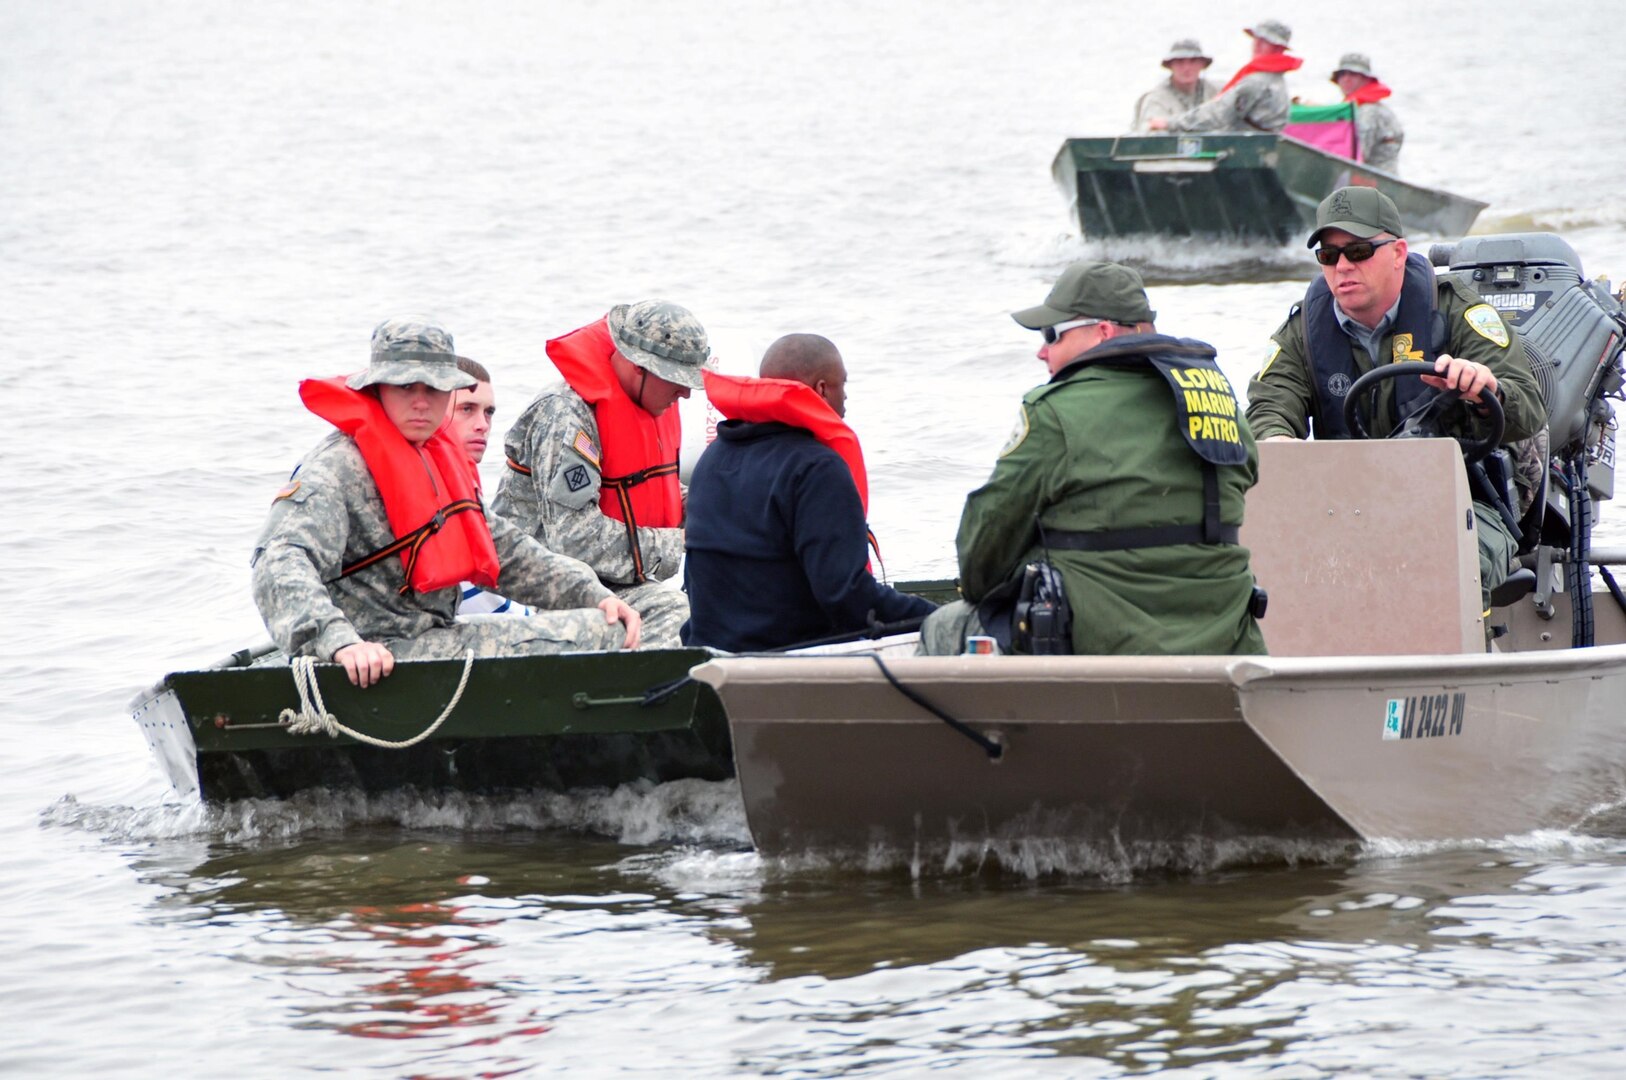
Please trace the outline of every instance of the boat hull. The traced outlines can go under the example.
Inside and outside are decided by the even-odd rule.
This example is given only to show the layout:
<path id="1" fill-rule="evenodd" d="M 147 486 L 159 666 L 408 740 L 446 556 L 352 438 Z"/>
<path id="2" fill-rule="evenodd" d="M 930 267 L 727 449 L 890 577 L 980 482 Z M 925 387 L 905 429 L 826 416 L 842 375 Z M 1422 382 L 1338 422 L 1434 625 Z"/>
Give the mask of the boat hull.
<path id="1" fill-rule="evenodd" d="M 641 779 L 659 782 L 690 777 L 719 780 L 733 775 L 726 720 L 713 693 L 689 683 L 653 704 L 642 704 L 645 691 L 682 678 L 709 654 L 703 649 L 475 660 L 462 698 L 434 736 L 406 749 L 388 749 L 365 744 L 345 735 L 295 735 L 279 722 L 280 711 L 300 705 L 289 666 L 237 666 L 173 673 L 132 703 L 132 710 L 171 785 L 183 795 L 199 794 L 206 800 L 287 796 L 312 788 L 352 788 L 373 792 L 405 787 L 475 792 L 612 786 Z M 390 678 L 364 691 L 351 686 L 339 666 L 318 666 L 316 678 L 328 709 L 343 723 L 377 739 L 404 742 L 428 728 L 453 695 L 464 670 L 463 660 L 399 662 Z"/>
<path id="2" fill-rule="evenodd" d="M 1409 231 L 1447 239 L 1465 235 L 1486 203 L 1401 180 L 1398 176 L 1328 153 L 1289 137 L 1269 134 L 1205 134 L 1201 135 L 1137 135 L 1066 140 L 1053 161 L 1052 175 L 1069 200 L 1071 212 L 1086 238 L 1141 235 L 1200 236 L 1286 243 L 1304 238 L 1313 227 L 1317 204 L 1335 189 L 1353 184 L 1377 187 L 1394 200 Z"/>
<path id="3" fill-rule="evenodd" d="M 754 842 L 767 855 L 810 849 L 905 850 L 1014 839 L 1120 844 L 1237 838 L 1463 840 L 1573 827 L 1626 792 L 1626 724 L 1617 705 L 1626 691 L 1626 646 L 1515 656 L 1307 658 L 917 657 L 887 664 L 898 681 L 1002 746 L 998 760 L 896 690 L 871 660 L 718 658 L 696 669 L 696 676 L 717 689 L 731 717 L 740 785 Z"/>

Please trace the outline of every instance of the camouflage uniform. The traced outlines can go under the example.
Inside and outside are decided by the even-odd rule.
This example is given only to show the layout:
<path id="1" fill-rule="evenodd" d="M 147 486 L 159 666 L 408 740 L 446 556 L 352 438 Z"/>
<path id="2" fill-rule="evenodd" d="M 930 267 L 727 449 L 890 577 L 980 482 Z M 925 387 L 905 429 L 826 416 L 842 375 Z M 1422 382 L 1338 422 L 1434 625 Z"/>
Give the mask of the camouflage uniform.
<path id="1" fill-rule="evenodd" d="M 1287 124 L 1290 107 L 1290 97 L 1284 75 L 1276 73 L 1253 72 L 1218 97 L 1187 112 L 1175 116 L 1168 123 L 1167 131 L 1184 133 L 1213 132 L 1280 132 Z"/>
<path id="2" fill-rule="evenodd" d="M 600 504 L 602 477 L 599 462 L 580 448 L 583 437 L 591 449 L 603 446 L 593 406 L 563 381 L 543 391 L 524 411 L 504 437 L 506 459 L 527 468 L 528 473 L 505 467 L 491 510 L 550 548 L 581 560 L 643 617 L 642 640 L 645 647 L 678 647 L 680 631 L 689 614 L 688 596 L 666 582 L 677 573 L 685 547 L 682 528 L 638 526 L 638 537 L 646 576 L 651 580 L 639 584 L 624 522 L 603 513 Z M 612 335 L 624 357 L 669 381 L 700 388 L 699 364 L 694 364 L 693 383 L 681 364 L 630 345 L 615 334 L 623 320 L 656 319 L 661 335 L 679 337 L 706 353 L 705 332 L 693 315 L 677 305 L 649 300 L 639 304 L 618 306 L 611 314 Z"/>
<path id="3" fill-rule="evenodd" d="M 593 606 L 611 595 L 583 563 L 552 553 L 502 520 L 487 516 L 501 566 L 501 589 L 512 597 L 540 608 L 580 608 L 550 611 L 523 618 L 493 617 L 454 621 L 460 589 L 454 586 L 427 593 L 406 590 L 403 561 L 394 555 L 343 578 L 342 567 L 386 546 L 395 539 L 377 486 L 358 447 L 350 437 L 335 431 L 306 456 L 274 503 L 252 557 L 253 597 L 275 642 L 289 656 L 309 655 L 328 662 L 343 647 L 365 641 L 382 643 L 399 659 L 455 657 L 471 646 L 481 656 L 620 648 L 626 629 Z M 353 388 L 403 377 L 436 385 L 432 377 L 422 376 L 423 354 L 397 353 L 410 359 L 380 362 L 376 351 L 373 365 L 350 381 Z M 375 349 L 380 337 L 451 353 L 451 337 L 437 327 L 391 321 L 375 332 Z"/>
<path id="4" fill-rule="evenodd" d="M 1364 164 L 1398 175 L 1398 160 L 1404 139 L 1404 130 L 1394 111 L 1380 101 L 1358 106 L 1356 112 L 1357 133 Z"/>
<path id="5" fill-rule="evenodd" d="M 1137 103 L 1132 132 L 1149 132 L 1149 121 L 1154 118 L 1172 119 L 1213 99 L 1217 92 L 1217 84 L 1206 78 L 1200 78 L 1190 93 L 1184 93 L 1174 86 L 1172 79 L 1166 80 L 1141 96 Z"/>

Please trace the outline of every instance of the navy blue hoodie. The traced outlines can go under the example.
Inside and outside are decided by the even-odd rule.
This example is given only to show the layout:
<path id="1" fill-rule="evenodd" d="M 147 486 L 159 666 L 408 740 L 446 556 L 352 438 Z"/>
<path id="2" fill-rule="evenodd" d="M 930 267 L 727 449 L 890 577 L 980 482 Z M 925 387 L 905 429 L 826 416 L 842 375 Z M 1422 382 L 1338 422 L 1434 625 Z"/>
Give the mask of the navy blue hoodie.
<path id="1" fill-rule="evenodd" d="M 719 424 L 717 438 L 696 462 L 687 497 L 685 582 L 692 616 L 681 632 L 684 643 L 740 652 L 770 649 L 864 628 L 871 617 L 887 622 L 923 616 L 935 605 L 878 583 L 867 569 L 867 526 L 858 491 L 842 458 L 803 429 L 776 422 L 753 423 L 731 420 Z"/>

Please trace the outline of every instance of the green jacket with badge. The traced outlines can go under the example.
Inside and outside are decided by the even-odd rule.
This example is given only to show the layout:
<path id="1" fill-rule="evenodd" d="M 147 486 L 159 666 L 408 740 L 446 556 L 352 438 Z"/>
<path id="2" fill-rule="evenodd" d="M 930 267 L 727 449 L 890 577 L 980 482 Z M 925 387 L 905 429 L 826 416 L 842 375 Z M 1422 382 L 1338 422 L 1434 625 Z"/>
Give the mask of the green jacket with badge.
<path id="1" fill-rule="evenodd" d="M 1020 574 L 1025 563 L 1046 558 L 1037 522 L 1049 532 L 1085 533 L 1200 524 L 1204 518 L 1204 464 L 1186 434 L 1232 441 L 1239 464 L 1215 466 L 1220 520 L 1230 527 L 1242 523 L 1245 493 L 1257 480 L 1257 451 L 1229 386 L 1213 364 L 1214 350 L 1199 342 L 1152 334 L 1121 335 L 1090 351 L 1023 399 L 1022 415 L 988 482 L 968 496 L 957 538 L 962 592 L 973 603 Z M 1047 558 L 1062 573 L 1073 614 L 1073 649 L 1076 654 L 1264 654 L 1261 631 L 1249 611 L 1253 585 L 1248 550 L 1233 543 L 1183 543 L 1101 551 L 1051 549 Z M 1151 355 L 1187 359 L 1191 367 L 1213 372 L 1206 383 L 1189 375 L 1165 375 L 1144 358 Z M 1190 391 L 1176 387 L 1176 378 L 1190 382 Z"/>
<path id="2" fill-rule="evenodd" d="M 1470 288 L 1452 278 L 1441 278 L 1436 287 L 1436 308 L 1445 319 L 1449 354 L 1487 365 L 1496 378 L 1505 414 L 1504 444 L 1534 436 L 1545 424 L 1545 406 L 1518 333 Z M 1273 343 L 1258 374 L 1249 382 L 1247 420 L 1257 438 L 1284 435 L 1307 438 L 1315 404 L 1302 307 L 1296 303 L 1285 322 L 1272 334 Z M 1381 383 L 1374 394 L 1376 405 L 1370 429 L 1373 437 L 1384 437 L 1393 429 L 1392 406 L 1396 383 L 1392 380 Z M 1405 340 L 1398 342 L 1392 329 L 1380 342 L 1379 355 L 1394 360 L 1421 359 Z M 1364 347 L 1349 338 L 1348 345 L 1357 370 L 1363 375 L 1374 366 Z M 1473 421 L 1465 408 L 1453 411 L 1461 434 Z"/>

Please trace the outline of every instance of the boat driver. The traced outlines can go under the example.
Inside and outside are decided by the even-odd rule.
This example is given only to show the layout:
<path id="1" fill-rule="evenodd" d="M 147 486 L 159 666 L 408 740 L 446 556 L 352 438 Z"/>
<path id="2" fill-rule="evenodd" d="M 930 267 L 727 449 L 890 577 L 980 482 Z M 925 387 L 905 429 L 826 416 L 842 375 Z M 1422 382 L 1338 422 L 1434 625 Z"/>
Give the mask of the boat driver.
<path id="1" fill-rule="evenodd" d="M 305 457 L 273 502 L 252 559 L 252 594 L 273 639 L 288 657 L 309 656 L 342 664 L 351 682 L 365 688 L 391 673 L 396 659 L 456 658 L 471 648 L 481 657 L 637 647 L 640 618 L 583 564 L 553 552 L 480 507 L 474 471 L 446 423 L 451 393 L 477 381 L 459 369 L 450 333 L 427 322 L 395 318 L 374 329 L 368 368 L 347 378 L 305 380 L 299 390 L 306 407 L 338 428 Z M 453 619 L 461 580 L 494 587 L 500 574 L 503 591 L 544 611 L 525 618 L 483 616 L 467 621 Z"/>
<path id="2" fill-rule="evenodd" d="M 1104 262 L 1076 262 L 1064 272 L 1042 304 L 1013 314 L 1017 324 L 1044 335 L 1037 355 L 1052 377 L 1024 397 L 1016 424 L 987 482 L 968 496 L 957 535 L 961 599 L 927 616 L 920 641 L 923 654 L 964 652 L 967 637 L 987 634 L 1019 651 L 1089 654 L 1264 654 L 1248 550 L 1237 543 L 1246 492 L 1257 480 L 1257 448 L 1211 345 L 1158 334 L 1140 275 L 1130 267 Z M 1071 615 L 1071 636 L 1041 648 L 1023 644 L 1011 620 L 1015 588 L 1041 563 L 1058 569 Z"/>
<path id="3" fill-rule="evenodd" d="M 1216 84 L 1201 74 L 1212 64 L 1212 58 L 1206 55 L 1196 39 L 1181 39 L 1172 44 L 1162 61 L 1162 66 L 1170 72 L 1169 77 L 1138 98 L 1131 132 L 1147 132 L 1151 130 L 1150 122 L 1154 119 L 1168 120 L 1215 98 L 1217 91 Z"/>
<path id="4" fill-rule="evenodd" d="M 1422 400 L 1423 386 L 1455 393 L 1472 406 L 1488 393 L 1500 399 L 1505 417 L 1503 446 L 1538 435 L 1545 424 L 1545 404 L 1516 330 L 1474 291 L 1453 277 L 1437 278 L 1427 258 L 1409 251 L 1395 202 L 1373 187 L 1355 186 L 1338 189 L 1321 202 L 1308 244 L 1315 249 L 1322 273 L 1273 335 L 1262 366 L 1249 385 L 1247 419 L 1261 441 L 1350 437 L 1343 420 L 1344 395 L 1355 379 L 1380 364 L 1403 361 L 1433 362 L 1438 375 L 1402 377 L 1379 385 L 1370 435 L 1383 438 L 1397 427 L 1397 411 Z M 1501 514 L 1482 501 L 1475 501 L 1482 587 L 1488 607 L 1488 593 L 1506 579 L 1516 544 Z M 1471 434 L 1469 410 L 1459 410 L 1451 434 Z"/>
<path id="5" fill-rule="evenodd" d="M 1278 133 L 1287 125 L 1291 102 L 1284 75 L 1301 67 L 1304 60 L 1287 54 L 1291 35 L 1291 29 L 1278 20 L 1264 20 L 1243 31 L 1253 40 L 1252 55 L 1248 63 L 1238 70 L 1213 99 L 1167 120 L 1153 119 L 1148 122 L 1148 130 L 1178 132 Z"/>
<path id="6" fill-rule="evenodd" d="M 703 386 L 701 366 L 711 354 L 705 329 L 690 311 L 666 300 L 650 300 L 613 307 L 607 316 L 547 343 L 546 353 L 564 378 L 534 399 L 504 437 L 506 467 L 491 508 L 548 547 L 586 562 L 610 588 L 642 615 L 644 644 L 651 647 L 676 647 L 689 610 L 686 595 L 668 583 L 678 572 L 683 554 L 683 491 L 677 474 L 681 432 L 676 402 Z"/>

